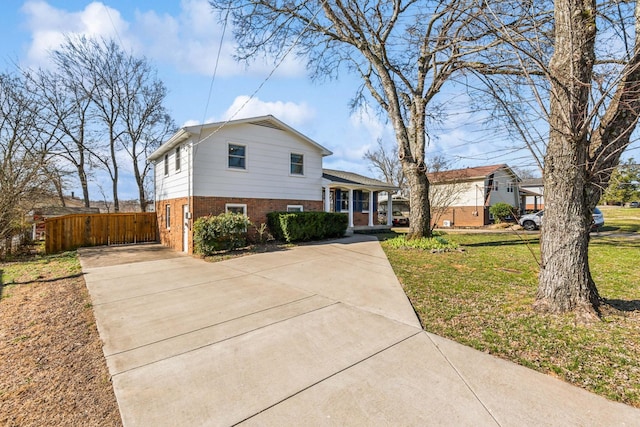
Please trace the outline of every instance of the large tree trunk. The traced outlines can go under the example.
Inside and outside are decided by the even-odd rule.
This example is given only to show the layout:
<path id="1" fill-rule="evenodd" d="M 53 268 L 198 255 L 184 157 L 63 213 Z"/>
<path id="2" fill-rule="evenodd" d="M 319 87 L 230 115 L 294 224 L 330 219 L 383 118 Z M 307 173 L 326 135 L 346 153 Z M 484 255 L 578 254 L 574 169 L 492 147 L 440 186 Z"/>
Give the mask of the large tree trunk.
<path id="1" fill-rule="evenodd" d="M 431 223 L 429 193 L 429 183 L 425 171 L 421 171 L 414 162 L 403 159 L 402 164 L 410 191 L 410 199 L 409 238 L 429 237 L 431 234 Z"/>
<path id="2" fill-rule="evenodd" d="M 545 211 L 541 239 L 541 256 L 542 260 L 536 306 L 538 310 L 551 312 L 580 311 L 590 314 L 596 314 L 599 302 L 598 292 L 590 274 L 588 258 L 589 231 L 592 218 L 592 207 L 589 201 L 589 182 L 586 168 L 588 156 L 588 121 L 590 84 L 595 57 L 594 50 L 595 28 L 595 0 L 556 0 L 555 5 L 555 49 L 550 65 L 552 87 L 550 99 L 550 135 L 545 159 L 544 184 Z"/>

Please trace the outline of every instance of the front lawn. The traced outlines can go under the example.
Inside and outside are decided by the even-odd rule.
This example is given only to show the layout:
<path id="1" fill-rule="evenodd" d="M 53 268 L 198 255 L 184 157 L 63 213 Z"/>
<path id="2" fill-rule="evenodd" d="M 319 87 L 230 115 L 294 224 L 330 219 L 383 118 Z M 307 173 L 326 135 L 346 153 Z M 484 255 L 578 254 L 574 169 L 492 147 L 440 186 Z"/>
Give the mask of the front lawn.
<path id="1" fill-rule="evenodd" d="M 458 243 L 466 251 L 437 253 L 398 247 L 382 242 L 385 252 L 426 330 L 475 348 L 557 377 L 613 400 L 640 407 L 640 272 L 637 255 L 640 251 L 640 238 L 593 236 L 590 252 L 592 273 L 601 295 L 611 304 L 604 307 L 602 321 L 589 327 L 576 324 L 574 316 L 540 315 L 532 311 L 537 285 L 539 254 L 539 235 L 523 234 L 452 234 L 444 237 Z"/>

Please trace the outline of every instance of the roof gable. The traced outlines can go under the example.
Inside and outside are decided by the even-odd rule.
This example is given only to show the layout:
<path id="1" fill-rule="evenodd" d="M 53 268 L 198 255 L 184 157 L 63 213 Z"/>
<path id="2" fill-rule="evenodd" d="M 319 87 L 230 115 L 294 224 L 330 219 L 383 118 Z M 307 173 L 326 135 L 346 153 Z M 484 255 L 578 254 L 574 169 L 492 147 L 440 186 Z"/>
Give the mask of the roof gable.
<path id="1" fill-rule="evenodd" d="M 500 164 L 498 165 L 494 165 L 475 167 L 428 173 L 427 176 L 430 182 L 435 183 L 439 183 L 457 181 L 463 181 L 484 180 L 489 176 L 500 170 L 504 170 L 511 175 L 517 180 L 519 180 L 516 174 L 505 164 Z"/>
<path id="2" fill-rule="evenodd" d="M 261 116 L 220 122 L 215 122 L 198 125 L 186 126 L 180 129 L 147 158 L 150 162 L 159 159 L 178 145 L 193 136 L 199 135 L 204 131 L 213 131 L 207 138 L 210 137 L 224 127 L 228 126 L 249 125 L 253 125 L 267 127 L 289 133 L 318 150 L 322 156 L 327 156 L 332 154 L 332 152 L 305 135 L 279 120 L 272 115 Z"/>

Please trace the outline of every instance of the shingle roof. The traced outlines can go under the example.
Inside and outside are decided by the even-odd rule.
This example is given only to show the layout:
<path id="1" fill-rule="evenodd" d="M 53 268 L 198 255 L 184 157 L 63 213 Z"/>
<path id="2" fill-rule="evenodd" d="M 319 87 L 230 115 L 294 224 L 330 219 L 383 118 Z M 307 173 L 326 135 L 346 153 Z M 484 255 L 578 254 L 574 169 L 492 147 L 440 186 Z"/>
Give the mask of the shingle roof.
<path id="1" fill-rule="evenodd" d="M 522 179 L 520 183 L 521 187 L 533 186 L 542 186 L 543 184 L 543 179 L 541 178 L 528 178 L 526 179 Z"/>
<path id="2" fill-rule="evenodd" d="M 381 190 L 397 191 L 399 188 L 385 182 L 354 173 L 330 169 L 323 169 L 323 178 L 324 178 L 334 183 L 343 184 L 354 186 L 369 187 Z"/>
<path id="3" fill-rule="evenodd" d="M 506 164 L 501 164 L 497 165 L 493 165 L 477 167 L 472 167 L 460 169 L 436 172 L 428 173 L 427 175 L 430 182 L 439 183 L 437 182 L 460 181 L 479 179 L 483 179 L 500 169 L 506 169 L 510 170 Z"/>

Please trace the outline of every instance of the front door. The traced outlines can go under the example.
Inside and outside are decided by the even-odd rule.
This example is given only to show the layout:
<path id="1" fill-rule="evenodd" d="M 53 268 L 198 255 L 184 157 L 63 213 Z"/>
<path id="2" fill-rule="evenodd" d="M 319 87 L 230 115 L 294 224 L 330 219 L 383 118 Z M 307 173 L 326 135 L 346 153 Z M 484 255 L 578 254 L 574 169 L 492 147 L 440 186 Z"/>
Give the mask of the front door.
<path id="1" fill-rule="evenodd" d="M 188 253 L 189 249 L 189 241 L 190 225 L 189 221 L 190 219 L 189 210 L 189 206 L 190 205 L 186 204 L 182 206 L 183 228 L 183 241 L 182 248 L 183 252 Z"/>

